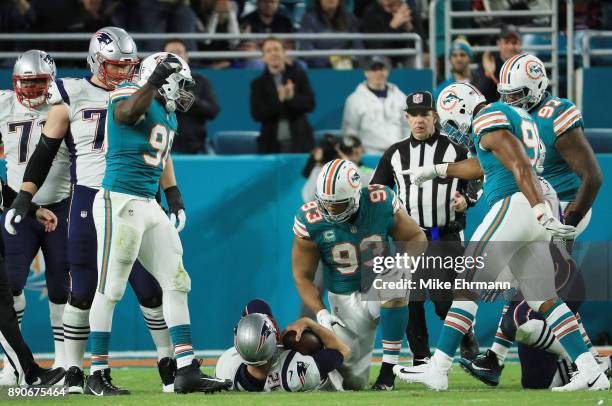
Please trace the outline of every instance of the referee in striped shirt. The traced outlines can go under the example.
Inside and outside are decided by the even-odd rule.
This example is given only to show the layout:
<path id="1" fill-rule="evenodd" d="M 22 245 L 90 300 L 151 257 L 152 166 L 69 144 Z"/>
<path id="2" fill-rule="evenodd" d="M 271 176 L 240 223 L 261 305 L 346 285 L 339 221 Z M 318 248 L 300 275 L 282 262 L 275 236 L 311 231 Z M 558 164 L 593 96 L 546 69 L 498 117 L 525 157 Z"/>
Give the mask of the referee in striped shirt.
<path id="1" fill-rule="evenodd" d="M 430 244 L 426 255 L 461 256 L 464 250 L 460 233 L 465 227 L 465 212 L 469 202 L 475 201 L 476 197 L 465 199 L 468 192 L 468 182 L 453 178 L 439 178 L 426 182 L 420 187 L 411 184 L 409 175 L 403 175 L 403 171 L 427 165 L 459 161 L 467 159 L 467 151 L 439 133 L 433 98 L 431 92 L 415 92 L 408 95 L 406 101 L 405 116 L 411 131 L 411 137 L 394 144 L 385 151 L 374 173 L 371 183 L 385 185 L 396 189 L 408 212 L 424 231 L 430 241 L 441 241 L 441 244 Z M 409 317 L 409 324 L 406 332 L 409 345 L 414 356 L 414 365 L 419 365 L 431 356 L 429 346 L 424 307 L 425 293 L 417 289 L 410 292 Z M 429 294 L 435 305 L 436 313 L 443 321 L 452 302 L 453 294 L 452 290 L 436 290 L 430 289 Z M 462 356 L 473 359 L 478 353 L 478 344 L 472 330 L 464 336 L 461 347 Z M 433 274 L 436 279 L 453 282 L 455 275 L 454 271 L 440 270 Z M 426 277 L 432 278 L 432 270 L 421 270 L 414 273 L 411 280 L 417 281 Z"/>

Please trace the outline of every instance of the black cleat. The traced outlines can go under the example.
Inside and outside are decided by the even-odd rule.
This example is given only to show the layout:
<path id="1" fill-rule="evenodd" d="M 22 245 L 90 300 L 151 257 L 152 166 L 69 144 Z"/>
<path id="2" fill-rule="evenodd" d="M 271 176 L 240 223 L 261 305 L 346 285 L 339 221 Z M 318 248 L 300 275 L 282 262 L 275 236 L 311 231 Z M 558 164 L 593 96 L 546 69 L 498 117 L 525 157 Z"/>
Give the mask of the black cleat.
<path id="1" fill-rule="evenodd" d="M 381 368 L 379 375 L 377 379 L 370 389 L 373 391 L 392 391 L 394 388 L 394 382 L 395 376 L 393 373 L 393 364 L 383 362 Z"/>
<path id="2" fill-rule="evenodd" d="M 474 332 L 473 328 L 469 328 L 471 329 L 463 336 L 460 347 L 460 351 L 461 357 L 470 360 L 475 360 L 478 355 L 480 351 L 478 342 Z"/>
<path id="3" fill-rule="evenodd" d="M 97 396 L 106 396 L 129 395 L 130 393 L 128 390 L 120 388 L 112 384 L 112 379 L 110 375 L 110 367 L 105 369 L 96 371 L 88 377 L 86 386 L 85 387 L 85 393 Z"/>
<path id="4" fill-rule="evenodd" d="M 219 391 L 226 390 L 230 388 L 232 384 L 231 380 L 222 379 L 208 376 L 200 371 L 200 362 L 196 359 L 194 359 L 191 365 L 177 369 L 174 384 L 174 389 L 175 393 L 187 393 L 196 392 L 213 393 Z"/>
<path id="5" fill-rule="evenodd" d="M 473 361 L 462 358 L 459 361 L 460 366 L 469 374 L 484 383 L 490 386 L 497 386 L 504 366 L 499 364 L 497 356 L 493 351 L 487 350 L 486 354 L 477 356 Z"/>
<path id="6" fill-rule="evenodd" d="M 53 385 L 57 383 L 65 376 L 66 372 L 64 368 L 60 367 L 52 369 L 48 369 L 42 368 L 36 364 L 26 379 L 28 386 Z"/>
<path id="7" fill-rule="evenodd" d="M 166 357 L 159 360 L 158 364 L 158 370 L 162 383 L 162 392 L 167 393 L 174 393 L 174 384 L 177 367 L 176 360 L 170 357 Z"/>
<path id="8" fill-rule="evenodd" d="M 84 390 L 85 378 L 83 371 L 79 367 L 73 366 L 68 369 L 65 374 L 64 385 L 66 387 L 69 394 L 83 394 Z"/>

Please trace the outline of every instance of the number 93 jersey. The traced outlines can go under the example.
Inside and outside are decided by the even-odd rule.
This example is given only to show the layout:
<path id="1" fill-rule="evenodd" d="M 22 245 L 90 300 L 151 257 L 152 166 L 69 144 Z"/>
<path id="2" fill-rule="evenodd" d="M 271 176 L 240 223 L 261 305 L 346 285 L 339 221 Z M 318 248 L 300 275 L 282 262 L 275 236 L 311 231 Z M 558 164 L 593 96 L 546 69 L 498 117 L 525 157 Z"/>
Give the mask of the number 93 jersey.
<path id="1" fill-rule="evenodd" d="M 547 94 L 540 104 L 530 112 L 538 127 L 540 136 L 546 148 L 546 153 L 544 163 L 544 169 L 541 175 L 552 185 L 561 201 L 575 201 L 576 193 L 580 185 L 580 179 L 573 171 L 555 147 L 556 140 L 574 128 L 583 128 L 584 124 L 580 110 L 570 101 Z"/>
<path id="2" fill-rule="evenodd" d="M 295 217 L 293 230 L 296 237 L 313 241 L 317 244 L 324 270 L 325 287 L 331 292 L 339 294 L 346 294 L 361 290 L 361 266 L 373 256 L 383 255 L 384 244 L 390 241 L 389 231 L 395 226 L 395 215 L 402 205 L 394 191 L 384 185 L 372 185 L 362 188 L 358 212 L 348 221 L 341 223 L 332 223 L 325 220 L 319 210 L 315 201 L 308 202 L 302 206 Z"/>
<path id="3" fill-rule="evenodd" d="M 22 105 L 17 99 L 13 91 L 2 91 L 0 95 L 0 131 L 6 157 L 7 173 L 7 182 L 9 187 L 15 191 L 20 191 L 26 166 L 40 139 L 49 110 L 49 106 L 43 105 L 36 109 L 31 109 Z M 56 203 L 67 198 L 70 191 L 70 182 L 68 150 L 64 142 L 62 143 L 57 153 L 47 178 L 33 200 L 36 204 L 45 205 Z"/>
<path id="4" fill-rule="evenodd" d="M 176 114 L 167 112 L 160 102 L 154 100 L 145 114 L 133 125 L 120 124 L 114 120 L 113 111 L 117 102 L 128 97 L 140 88 L 132 84 L 124 84 L 110 94 L 106 134 L 106 170 L 102 185 L 104 189 L 146 198 L 154 198 L 159 188 L 159 180 L 171 148 L 177 125 Z"/>
<path id="5" fill-rule="evenodd" d="M 483 185 L 483 194 L 490 208 L 498 201 L 520 191 L 513 175 L 494 155 L 491 151 L 481 148 L 480 143 L 481 138 L 491 132 L 502 129 L 508 130 L 523 144 L 526 153 L 533 167 L 540 166 L 546 150 L 540 139 L 538 129 L 531 116 L 524 110 L 500 102 L 496 102 L 488 105 L 477 114 L 472 123 L 472 130 L 475 136 L 474 143 L 478 159 L 485 175 L 485 181 Z"/>

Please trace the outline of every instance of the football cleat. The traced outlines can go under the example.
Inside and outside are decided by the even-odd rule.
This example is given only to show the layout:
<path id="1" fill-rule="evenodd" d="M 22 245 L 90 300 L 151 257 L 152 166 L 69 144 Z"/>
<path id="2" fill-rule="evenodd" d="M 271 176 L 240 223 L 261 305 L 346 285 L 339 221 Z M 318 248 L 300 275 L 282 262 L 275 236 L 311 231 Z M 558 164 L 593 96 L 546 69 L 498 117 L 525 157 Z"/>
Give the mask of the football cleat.
<path id="1" fill-rule="evenodd" d="M 553 392 L 591 391 L 610 390 L 610 383 L 607 376 L 598 369 L 595 373 L 587 375 L 578 371 L 574 372 L 572 375 L 569 383 L 563 386 L 551 388 Z"/>
<path id="2" fill-rule="evenodd" d="M 608 356 L 596 356 L 595 358 L 603 373 L 605 373 L 608 378 L 612 378 L 612 357 Z"/>
<path id="3" fill-rule="evenodd" d="M 497 386 L 503 370 L 504 366 L 499 364 L 497 356 L 494 351 L 488 350 L 485 354 L 480 355 L 473 360 L 462 358 L 459 360 L 459 364 L 464 371 L 484 383 L 490 386 Z"/>
<path id="4" fill-rule="evenodd" d="M 461 357 L 470 360 L 474 360 L 479 354 L 480 350 L 478 341 L 474 332 L 473 328 L 470 329 L 463 337 L 461 341 L 460 347 L 460 351 Z"/>
<path id="5" fill-rule="evenodd" d="M 56 384 L 64 377 L 66 373 L 65 369 L 61 367 L 49 369 L 39 367 L 36 363 L 33 370 L 29 375 L 27 380 L 30 380 L 29 386 L 35 386 L 44 385 L 48 386 Z"/>
<path id="6" fill-rule="evenodd" d="M 76 366 L 71 366 L 66 373 L 64 379 L 64 385 L 67 389 L 69 394 L 83 394 L 84 391 L 85 377 L 82 369 L 81 369 Z"/>
<path id="7" fill-rule="evenodd" d="M 427 388 L 438 391 L 443 391 L 448 389 L 448 370 L 443 370 L 436 364 L 435 359 L 432 358 L 428 363 L 413 367 L 407 367 L 399 365 L 394 365 L 393 370 L 394 374 L 404 382 L 413 383 L 419 383 L 424 384 Z"/>
<path id="8" fill-rule="evenodd" d="M 413 358 L 412 366 L 414 367 L 426 364 L 430 361 L 430 357 L 426 357 L 424 358 Z"/>
<path id="9" fill-rule="evenodd" d="M 392 391 L 394 388 L 394 384 L 395 376 L 393 373 L 393 364 L 383 362 L 379 375 L 377 379 L 370 389 L 373 391 Z"/>
<path id="10" fill-rule="evenodd" d="M 177 367 L 176 360 L 170 357 L 166 357 L 161 359 L 158 363 L 158 370 L 162 383 L 162 392 L 167 393 L 174 393 L 174 383 L 176 372 Z"/>
<path id="11" fill-rule="evenodd" d="M 112 384 L 112 379 L 110 373 L 110 367 L 105 369 L 96 371 L 88 377 L 86 386 L 85 387 L 85 393 L 97 396 L 108 396 L 129 395 L 130 393 L 128 390 L 120 388 Z"/>
<path id="12" fill-rule="evenodd" d="M 226 390 L 230 388 L 232 384 L 231 380 L 227 379 L 222 379 L 208 376 L 200 371 L 200 362 L 196 359 L 194 359 L 191 365 L 177 369 L 174 384 L 174 389 L 175 393 L 187 393 L 196 392 L 213 393 L 219 391 Z"/>

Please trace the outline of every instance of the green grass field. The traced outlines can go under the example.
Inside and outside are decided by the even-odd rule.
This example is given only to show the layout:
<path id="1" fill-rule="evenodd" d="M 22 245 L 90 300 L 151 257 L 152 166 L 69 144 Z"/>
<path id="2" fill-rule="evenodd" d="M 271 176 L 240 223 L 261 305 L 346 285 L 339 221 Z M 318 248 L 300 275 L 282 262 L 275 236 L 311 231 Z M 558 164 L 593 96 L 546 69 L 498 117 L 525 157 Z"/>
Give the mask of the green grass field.
<path id="1" fill-rule="evenodd" d="M 520 369 L 518 364 L 508 364 L 504 372 L 503 380 L 499 387 L 492 389 L 475 380 L 455 366 L 450 376 L 450 390 L 446 392 L 432 392 L 419 385 L 411 385 L 399 382 L 394 392 L 372 392 L 368 391 L 337 393 L 324 392 L 312 393 L 219 393 L 212 395 L 196 394 L 184 395 L 162 394 L 156 369 L 148 368 L 113 369 L 113 375 L 115 383 L 131 390 L 132 395 L 115 398 L 97 398 L 90 396 L 77 395 L 55 400 L 38 400 L 0 401 L 2 405 L 17 404 L 21 405 L 34 403 L 44 405 L 110 405 L 114 406 L 131 405 L 145 406 L 160 405 L 166 406 L 196 404 L 240 406 L 245 405 L 340 405 L 344 406 L 371 405 L 456 405 L 465 404 L 488 405 L 545 405 L 549 406 L 562 405 L 612 405 L 612 392 L 553 393 L 547 390 L 527 391 L 520 388 Z M 372 380 L 378 372 L 376 367 L 372 372 Z"/>

